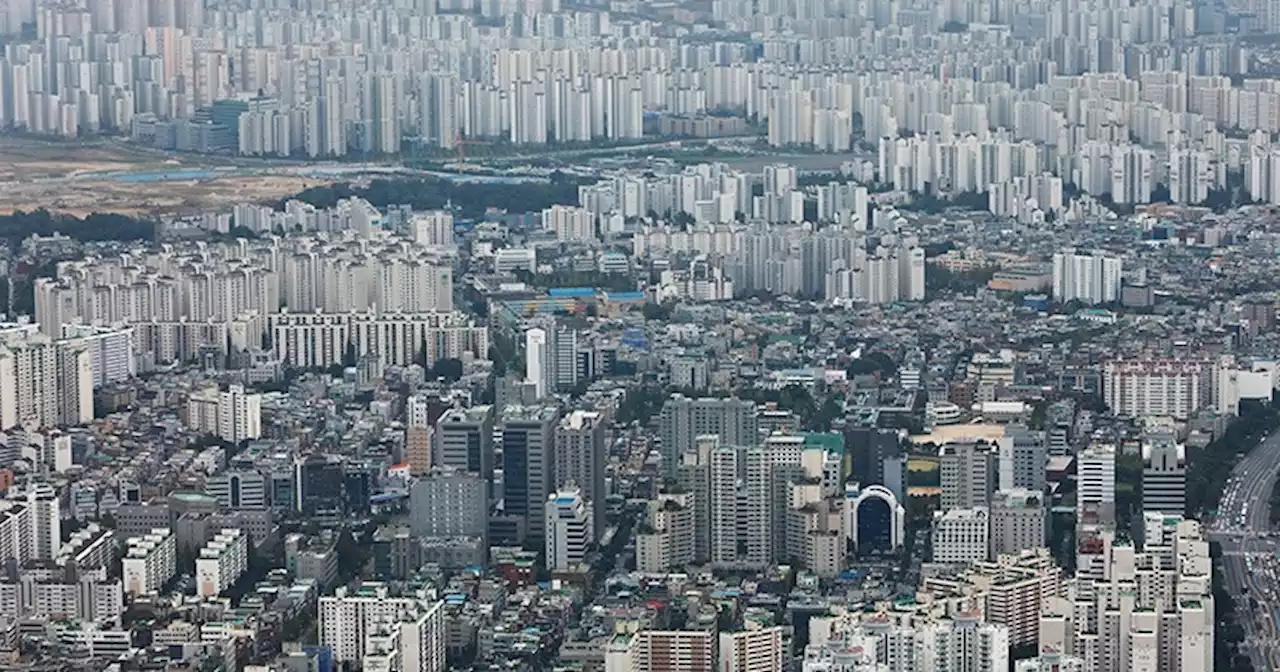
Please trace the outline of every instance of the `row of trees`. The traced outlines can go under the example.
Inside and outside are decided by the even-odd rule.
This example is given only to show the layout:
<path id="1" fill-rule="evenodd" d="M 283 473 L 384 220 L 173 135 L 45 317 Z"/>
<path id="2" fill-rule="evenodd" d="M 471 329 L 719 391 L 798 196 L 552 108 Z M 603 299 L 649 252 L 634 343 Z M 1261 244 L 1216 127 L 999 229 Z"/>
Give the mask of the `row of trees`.
<path id="1" fill-rule="evenodd" d="M 1243 453 L 1253 447 L 1264 435 L 1280 426 L 1280 415 L 1273 404 L 1260 402 L 1256 400 L 1243 400 L 1240 404 L 1240 416 L 1228 428 L 1225 433 L 1192 458 L 1187 471 L 1186 497 L 1187 515 L 1197 518 L 1217 506 L 1219 497 L 1223 491 L 1232 469 Z"/>
<path id="2" fill-rule="evenodd" d="M 344 198 L 359 197 L 380 208 L 395 205 L 407 205 L 416 210 L 428 210 L 452 207 L 463 218 L 481 218 L 490 208 L 515 213 L 539 211 L 555 204 L 578 204 L 578 187 L 595 181 L 557 172 L 553 174 L 550 182 L 490 183 L 456 182 L 448 179 L 431 177 L 406 179 L 375 179 L 366 186 L 338 183 L 307 189 L 280 202 L 280 207 L 289 200 L 300 200 L 319 208 L 330 208 Z"/>
<path id="3" fill-rule="evenodd" d="M 86 242 L 155 240 L 158 232 L 157 222 L 118 214 L 93 213 L 83 218 L 62 214 L 53 214 L 43 208 L 32 212 L 16 211 L 7 215 L 0 215 L 0 237 L 14 245 L 31 235 L 48 236 L 58 234 Z"/>

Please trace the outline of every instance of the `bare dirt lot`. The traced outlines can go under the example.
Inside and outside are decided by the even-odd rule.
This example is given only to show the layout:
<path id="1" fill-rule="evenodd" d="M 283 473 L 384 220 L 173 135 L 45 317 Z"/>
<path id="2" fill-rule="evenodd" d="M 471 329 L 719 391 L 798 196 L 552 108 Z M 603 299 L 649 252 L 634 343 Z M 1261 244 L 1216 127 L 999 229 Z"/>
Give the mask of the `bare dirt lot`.
<path id="1" fill-rule="evenodd" d="M 271 201 L 326 181 L 301 177 L 282 169 L 274 175 L 268 167 L 263 174 L 220 174 L 218 170 L 237 166 L 230 159 L 167 154 L 131 147 L 122 143 L 103 141 L 63 143 L 0 136 L 0 214 L 42 208 L 55 212 L 82 216 L 94 212 L 110 212 L 135 215 L 180 214 L 227 207 L 238 203 Z M 101 174 L 126 172 L 197 174 L 193 179 L 124 181 Z"/>

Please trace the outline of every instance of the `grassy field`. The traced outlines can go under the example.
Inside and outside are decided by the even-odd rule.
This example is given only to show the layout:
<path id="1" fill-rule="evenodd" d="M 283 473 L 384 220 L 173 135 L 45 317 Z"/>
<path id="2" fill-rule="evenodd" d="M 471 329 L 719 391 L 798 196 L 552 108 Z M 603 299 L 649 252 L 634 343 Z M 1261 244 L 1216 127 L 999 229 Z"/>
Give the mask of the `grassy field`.
<path id="1" fill-rule="evenodd" d="M 940 467 L 937 459 L 925 458 L 912 458 L 908 460 L 907 467 L 909 472 L 924 472 L 936 470 Z"/>

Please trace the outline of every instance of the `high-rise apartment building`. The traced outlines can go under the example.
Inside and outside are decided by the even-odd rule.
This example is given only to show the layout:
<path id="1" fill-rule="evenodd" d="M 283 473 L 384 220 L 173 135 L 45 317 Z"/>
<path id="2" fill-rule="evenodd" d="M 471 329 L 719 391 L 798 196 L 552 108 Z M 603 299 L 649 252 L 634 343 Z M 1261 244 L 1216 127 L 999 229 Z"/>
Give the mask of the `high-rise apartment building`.
<path id="1" fill-rule="evenodd" d="M 128 540 L 125 555 L 122 561 L 122 572 L 125 593 L 134 596 L 144 596 L 157 593 L 172 579 L 176 572 L 176 537 L 170 528 L 156 528 L 150 533 L 141 537 L 135 537 Z"/>
<path id="2" fill-rule="evenodd" d="M 610 640 L 605 651 L 606 670 L 662 672 L 719 672 L 716 662 L 717 650 L 717 639 L 715 629 L 663 630 L 642 630 L 635 631 L 624 630 Z"/>
<path id="3" fill-rule="evenodd" d="M 782 627 L 763 627 L 751 621 L 747 621 L 745 630 L 732 632 L 720 632 L 719 637 L 719 669 L 723 672 L 783 672 L 786 653 L 783 642 Z"/>
<path id="4" fill-rule="evenodd" d="M 42 483 L 32 483 L 24 488 L 11 491 L 8 498 L 0 501 L 0 510 L 22 506 L 30 514 L 24 517 L 30 524 L 29 536 L 31 559 L 52 559 L 56 557 L 62 545 L 61 524 L 61 505 L 58 491 L 55 487 Z"/>
<path id="5" fill-rule="evenodd" d="M 196 577 L 197 595 L 204 597 L 216 597 L 233 585 L 248 568 L 249 543 L 248 535 L 236 527 L 220 530 L 200 551 L 196 561 Z"/>
<path id="6" fill-rule="evenodd" d="M 401 659 L 402 669 L 423 672 L 443 672 L 446 642 L 443 603 L 430 593 L 393 594 L 389 586 L 374 583 L 351 587 L 338 587 L 334 595 L 320 597 L 318 632 L 320 645 L 331 648 L 335 663 L 364 663 L 366 655 L 379 653 L 392 654 Z M 379 651 L 372 647 L 369 634 L 381 631 L 399 636 L 392 639 L 392 651 Z"/>
<path id="7" fill-rule="evenodd" d="M 431 470 L 434 455 L 433 436 L 434 429 L 430 421 L 431 409 L 430 399 L 426 395 L 416 394 L 411 396 L 406 400 L 405 419 L 405 460 L 408 464 L 410 473 L 416 475 L 426 473 Z"/>
<path id="8" fill-rule="evenodd" d="M 1103 397 L 1111 412 L 1122 417 L 1171 417 L 1184 420 L 1201 408 L 1211 406 L 1216 389 L 1213 383 L 1214 362 L 1202 359 L 1139 359 L 1109 361 L 1103 366 Z"/>
<path id="9" fill-rule="evenodd" d="M 645 523 L 636 534 L 636 567 L 639 572 L 657 573 L 679 571 L 695 562 L 695 536 L 697 532 L 695 521 L 694 497 L 692 493 L 672 493 L 660 495 L 647 503 Z"/>
<path id="10" fill-rule="evenodd" d="M 243 385 L 231 385 L 227 391 L 219 391 L 213 387 L 191 392 L 187 400 L 187 426 L 196 431 L 216 436 L 222 440 L 234 443 L 261 437 L 261 394 L 247 392 Z"/>
<path id="11" fill-rule="evenodd" d="M 1214 668 L 1215 613 L 1208 543 L 1198 522 L 1148 511 L 1144 516 L 1144 547 L 1140 550 L 1127 543 L 1118 543 L 1105 531 L 1087 551 L 1097 560 L 1067 583 L 1064 596 L 1046 599 L 1040 621 L 1040 648 L 1082 659 L 1085 672 L 1125 672 L 1139 668 L 1172 672 L 1206 672 Z"/>
<path id="12" fill-rule="evenodd" d="M 662 441 L 663 468 L 665 473 L 674 474 L 680 462 L 680 456 L 693 450 L 698 436 L 717 435 L 721 446 L 753 446 L 760 441 L 756 406 L 752 402 L 733 398 L 724 399 L 712 398 L 692 399 L 677 394 L 669 398 L 663 406 L 659 419 L 659 434 Z"/>
<path id="13" fill-rule="evenodd" d="M 93 418 L 93 385 L 94 377 L 91 354 L 85 345 L 75 340 L 53 340 L 36 332 L 34 327 L 0 330 L 0 430 L 21 425 L 30 429 L 87 423 Z"/>
<path id="14" fill-rule="evenodd" d="M 234 443 L 260 438 L 262 434 L 261 419 L 261 394 L 248 393 L 242 385 L 231 385 L 227 391 L 220 393 L 218 402 L 219 422 L 218 435 L 225 440 Z"/>
<path id="15" fill-rule="evenodd" d="M 7 562 L 12 560 L 20 566 L 33 558 L 34 549 L 32 515 L 31 511 L 26 505 L 16 503 L 0 511 L 0 561 Z"/>
<path id="16" fill-rule="evenodd" d="M 846 612 L 838 616 L 813 618 L 810 642 L 805 651 L 802 672 L 832 672 L 843 669 L 889 670 L 965 670 L 971 672 L 997 672 L 1008 669 L 1010 633 L 1005 626 L 983 622 L 980 616 L 974 612 L 957 613 L 953 619 L 918 617 L 912 614 L 883 611 L 868 612 Z"/>
<path id="17" fill-rule="evenodd" d="M 1053 298 L 1057 301 L 1065 302 L 1075 300 L 1088 304 L 1114 302 L 1119 299 L 1122 276 L 1122 262 L 1120 258 L 1106 256 L 1100 253 L 1082 254 L 1068 252 L 1054 255 L 1052 276 Z"/>
<path id="18" fill-rule="evenodd" d="M 1034 645 L 1038 642 L 1041 606 L 1045 599 L 1060 595 L 1061 572 L 1047 548 L 1041 548 L 999 555 L 991 562 L 975 562 L 957 574 L 925 577 L 921 590 L 933 601 L 946 604 L 948 613 L 980 612 L 987 622 L 1007 627 L 1011 647 Z"/>

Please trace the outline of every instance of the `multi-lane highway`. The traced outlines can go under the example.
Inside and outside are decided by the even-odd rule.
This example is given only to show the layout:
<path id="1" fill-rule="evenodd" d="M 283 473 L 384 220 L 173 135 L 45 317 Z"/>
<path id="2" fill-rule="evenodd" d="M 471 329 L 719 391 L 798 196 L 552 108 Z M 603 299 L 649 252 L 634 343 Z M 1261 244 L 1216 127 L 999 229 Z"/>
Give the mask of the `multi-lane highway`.
<path id="1" fill-rule="evenodd" d="M 1255 670 L 1280 669 L 1280 631 L 1276 628 L 1280 615 L 1280 563 L 1270 521 L 1270 496 L 1280 470 L 1280 431 L 1263 438 L 1234 468 L 1220 499 L 1217 514 L 1211 525 L 1210 539 L 1220 542 L 1223 553 L 1223 568 L 1228 590 L 1236 602 L 1238 616 L 1246 634 L 1243 649 L 1252 660 Z"/>

